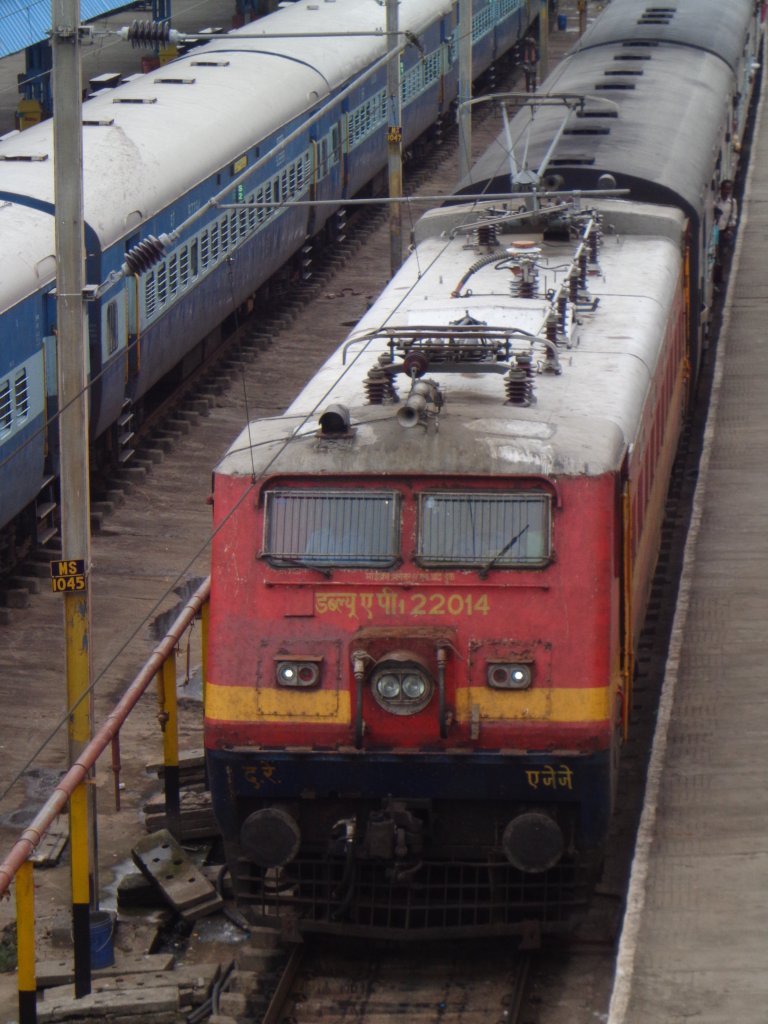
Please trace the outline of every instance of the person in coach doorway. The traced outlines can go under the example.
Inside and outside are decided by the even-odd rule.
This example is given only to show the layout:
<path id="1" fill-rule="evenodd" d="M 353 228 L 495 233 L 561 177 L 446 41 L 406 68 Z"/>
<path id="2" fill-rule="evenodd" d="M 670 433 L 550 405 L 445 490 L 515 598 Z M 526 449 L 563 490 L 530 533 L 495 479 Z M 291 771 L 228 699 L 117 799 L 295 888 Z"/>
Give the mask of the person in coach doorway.
<path id="1" fill-rule="evenodd" d="M 733 182 L 729 179 L 724 179 L 720 186 L 720 193 L 714 208 L 717 231 L 717 252 L 713 278 L 716 285 L 721 285 L 723 278 L 723 267 L 730 258 L 733 246 L 738 217 L 738 205 L 733 193 Z"/>

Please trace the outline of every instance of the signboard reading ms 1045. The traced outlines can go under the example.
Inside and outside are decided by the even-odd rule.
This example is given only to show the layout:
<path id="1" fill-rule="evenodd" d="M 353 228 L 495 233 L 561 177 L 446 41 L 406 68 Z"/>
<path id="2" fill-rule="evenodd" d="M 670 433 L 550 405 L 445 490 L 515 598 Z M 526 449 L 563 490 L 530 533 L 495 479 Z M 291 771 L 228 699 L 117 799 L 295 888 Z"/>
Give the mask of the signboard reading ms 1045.
<path id="1" fill-rule="evenodd" d="M 76 560 L 57 560 L 50 563 L 52 583 L 52 591 L 62 593 L 86 590 L 85 561 L 81 559 Z"/>

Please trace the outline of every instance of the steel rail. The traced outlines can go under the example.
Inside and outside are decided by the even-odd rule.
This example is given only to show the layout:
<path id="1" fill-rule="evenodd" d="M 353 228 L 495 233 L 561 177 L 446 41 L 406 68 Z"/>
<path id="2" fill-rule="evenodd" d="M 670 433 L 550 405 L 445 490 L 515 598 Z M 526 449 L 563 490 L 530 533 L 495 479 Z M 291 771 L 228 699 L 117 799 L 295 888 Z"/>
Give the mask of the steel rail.
<path id="1" fill-rule="evenodd" d="M 305 947 L 301 944 L 297 944 L 293 948 L 276 988 L 273 993 L 266 1011 L 261 1020 L 261 1024 L 277 1024 L 281 1019 L 294 982 L 303 958 Z"/>

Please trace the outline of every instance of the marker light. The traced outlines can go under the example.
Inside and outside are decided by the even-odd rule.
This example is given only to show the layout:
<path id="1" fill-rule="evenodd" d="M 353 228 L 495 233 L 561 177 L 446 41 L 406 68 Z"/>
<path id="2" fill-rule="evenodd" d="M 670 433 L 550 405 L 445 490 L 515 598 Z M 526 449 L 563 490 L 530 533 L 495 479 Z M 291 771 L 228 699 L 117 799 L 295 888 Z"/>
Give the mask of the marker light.
<path id="1" fill-rule="evenodd" d="M 489 663 L 487 669 L 487 681 L 490 688 L 512 690 L 522 690 L 530 687 L 532 680 L 532 665 L 528 663 Z"/>
<path id="2" fill-rule="evenodd" d="M 280 661 L 276 663 L 276 681 L 278 685 L 283 687 L 302 688 L 312 687 L 318 684 L 320 680 L 320 665 L 318 661 L 312 660 L 296 660 L 294 661 Z"/>

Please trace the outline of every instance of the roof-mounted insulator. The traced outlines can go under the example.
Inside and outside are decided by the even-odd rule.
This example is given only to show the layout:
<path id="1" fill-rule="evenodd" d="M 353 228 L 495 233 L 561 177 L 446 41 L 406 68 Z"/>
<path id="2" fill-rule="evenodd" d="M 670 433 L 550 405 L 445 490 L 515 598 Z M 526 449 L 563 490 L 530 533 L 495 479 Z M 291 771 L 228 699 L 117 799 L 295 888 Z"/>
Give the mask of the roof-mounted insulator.
<path id="1" fill-rule="evenodd" d="M 588 290 L 588 253 L 586 249 L 582 248 L 579 254 L 578 267 L 579 265 L 579 287 L 583 297 L 589 299 Z"/>
<path id="2" fill-rule="evenodd" d="M 380 358 L 379 365 L 370 369 L 364 383 L 368 404 L 379 405 L 398 402 L 399 398 L 394 382 L 392 373 L 387 371 L 386 366 L 392 366 L 388 356 L 383 354 Z"/>
<path id="3" fill-rule="evenodd" d="M 534 395 L 534 383 L 533 379 L 534 371 L 531 353 L 525 352 L 516 354 L 516 365 L 510 369 L 505 379 L 505 387 L 507 398 L 507 404 L 525 407 L 532 405 L 535 400 Z"/>
<path id="4" fill-rule="evenodd" d="M 569 292 L 568 297 L 572 304 L 576 305 L 579 300 L 579 273 L 577 267 L 573 266 L 569 272 L 568 283 Z"/>
<path id="5" fill-rule="evenodd" d="M 550 310 L 545 321 L 545 333 L 548 340 L 557 345 L 559 338 L 559 323 L 557 315 L 554 310 Z"/>
<path id="6" fill-rule="evenodd" d="M 510 290 L 512 297 L 531 298 L 536 296 L 539 282 L 538 261 L 541 251 L 540 247 L 532 240 L 515 240 L 507 250 L 511 260 L 510 270 L 512 274 L 512 281 Z"/>
<path id="7" fill-rule="evenodd" d="M 510 287 L 510 293 L 513 297 L 528 298 L 533 298 L 537 295 L 539 282 L 538 267 L 534 258 L 527 258 L 516 259 L 511 268 L 512 276 Z"/>
<path id="8" fill-rule="evenodd" d="M 496 224 L 478 224 L 476 232 L 476 244 L 478 248 L 495 249 L 497 245 L 497 235 Z"/>
<path id="9" fill-rule="evenodd" d="M 562 289 L 558 294 L 557 301 L 558 331 L 562 338 L 566 338 L 568 331 L 568 298 Z"/>
<path id="10" fill-rule="evenodd" d="M 588 284 L 588 249 L 586 244 L 582 243 L 579 248 L 575 263 L 569 274 L 569 297 L 574 306 L 578 306 L 582 310 L 596 310 L 600 301 L 599 297 L 594 299 L 590 294 Z"/>
<path id="11" fill-rule="evenodd" d="M 552 342 L 548 337 L 544 345 L 545 349 L 544 359 L 537 364 L 538 373 L 547 374 L 560 375 L 562 372 L 562 367 L 559 359 L 557 342 Z"/>
<path id="12" fill-rule="evenodd" d="M 588 236 L 589 260 L 588 273 L 591 275 L 597 275 L 601 273 L 599 257 L 602 239 L 602 233 L 599 220 L 596 220 Z"/>

